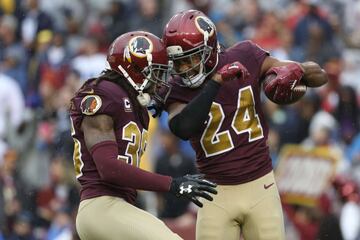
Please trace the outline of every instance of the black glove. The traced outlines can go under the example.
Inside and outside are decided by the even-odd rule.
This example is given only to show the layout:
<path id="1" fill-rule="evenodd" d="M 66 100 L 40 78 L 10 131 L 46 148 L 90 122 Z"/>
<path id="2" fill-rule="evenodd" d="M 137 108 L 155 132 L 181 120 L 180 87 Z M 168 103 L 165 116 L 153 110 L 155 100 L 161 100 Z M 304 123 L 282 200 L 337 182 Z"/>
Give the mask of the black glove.
<path id="1" fill-rule="evenodd" d="M 151 114 L 153 118 L 160 117 L 163 110 L 164 105 L 155 100 L 151 100 L 150 104 L 147 107 L 147 109 Z"/>
<path id="2" fill-rule="evenodd" d="M 215 190 L 216 184 L 207 180 L 203 179 L 204 175 L 200 174 L 196 174 L 194 175 L 186 175 L 182 177 L 177 178 L 173 178 L 170 189 L 171 193 L 178 197 L 182 197 L 188 199 L 197 205 L 197 206 L 202 207 L 203 205 L 198 199 L 198 197 L 201 197 L 211 201 L 213 200 L 213 197 L 208 193 L 217 194 L 217 191 Z"/>

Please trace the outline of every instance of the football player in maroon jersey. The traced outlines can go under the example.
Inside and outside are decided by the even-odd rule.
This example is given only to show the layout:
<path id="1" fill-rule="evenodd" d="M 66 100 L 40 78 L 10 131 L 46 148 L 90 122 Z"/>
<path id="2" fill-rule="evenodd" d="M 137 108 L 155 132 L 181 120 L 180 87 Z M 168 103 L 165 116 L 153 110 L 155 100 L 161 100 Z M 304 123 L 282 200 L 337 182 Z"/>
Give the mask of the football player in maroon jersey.
<path id="1" fill-rule="evenodd" d="M 189 140 L 196 153 L 198 170 L 208 179 L 218 184 L 217 189 L 218 193 L 212 202 L 204 202 L 204 207 L 198 210 L 196 234 L 198 240 L 224 239 L 229 240 L 238 240 L 241 233 L 246 240 L 277 240 L 284 239 L 284 229 L 283 216 L 280 199 L 275 181 L 267 144 L 268 129 L 261 107 L 260 94 L 262 81 L 266 76 L 275 75 L 267 86 L 269 92 L 274 92 L 273 100 L 281 102 L 289 96 L 295 85 L 301 82 L 309 87 L 319 87 L 327 82 L 327 75 L 318 64 L 311 62 L 300 63 L 288 61 L 280 61 L 270 56 L 269 53 L 250 41 L 242 41 L 227 49 L 221 50 L 218 43 L 215 26 L 209 18 L 199 11 L 187 10 L 174 15 L 165 26 L 163 38 L 169 58 L 173 61 L 173 78 L 170 82 L 172 90 L 164 107 L 169 114 L 169 127 L 174 134 L 185 140 Z"/>
<path id="2" fill-rule="evenodd" d="M 165 239 L 180 239 L 180 237 L 172 232 L 156 217 L 132 205 L 136 197 L 136 189 L 163 192 L 169 191 L 179 197 L 185 197 L 201 207 L 202 203 L 197 198 L 212 200 L 211 193 L 216 195 L 215 184 L 204 179 L 199 175 L 188 175 L 178 178 L 174 178 L 145 171 L 139 168 L 140 158 L 145 150 L 147 143 L 149 117 L 145 107 L 153 97 L 161 102 L 165 101 L 158 93 L 158 89 L 169 90 L 166 80 L 169 69 L 166 50 L 162 40 L 150 33 L 138 31 L 124 34 L 118 37 L 110 46 L 107 58 L 110 68 L 102 73 L 98 78 L 90 79 L 82 86 L 71 101 L 70 112 L 72 128 L 72 136 L 74 140 L 74 161 L 76 176 L 81 185 L 81 200 L 76 220 L 76 227 L 81 239 L 99 240 L 114 239 Z"/>

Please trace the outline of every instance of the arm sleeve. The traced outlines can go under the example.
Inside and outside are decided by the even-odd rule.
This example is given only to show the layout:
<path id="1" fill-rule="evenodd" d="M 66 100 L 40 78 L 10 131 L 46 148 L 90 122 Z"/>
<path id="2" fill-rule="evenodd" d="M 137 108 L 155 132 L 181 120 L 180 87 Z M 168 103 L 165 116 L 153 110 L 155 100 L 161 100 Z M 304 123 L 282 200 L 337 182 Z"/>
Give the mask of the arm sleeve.
<path id="1" fill-rule="evenodd" d="M 199 131 L 207 118 L 213 101 L 215 98 L 221 85 L 213 80 L 209 80 L 198 96 L 188 103 L 186 107 L 178 114 L 172 118 L 169 122 L 169 128 L 175 135 L 184 140 L 188 140 L 193 134 Z"/>
<path id="2" fill-rule="evenodd" d="M 125 163 L 123 161 L 117 160 L 117 156 L 118 152 L 117 143 L 113 141 L 104 141 L 94 145 L 90 150 L 92 156 L 101 177 L 105 181 L 111 183 L 136 189 L 150 191 L 165 192 L 169 191 L 172 178 L 168 176 L 152 173 L 133 166 Z"/>

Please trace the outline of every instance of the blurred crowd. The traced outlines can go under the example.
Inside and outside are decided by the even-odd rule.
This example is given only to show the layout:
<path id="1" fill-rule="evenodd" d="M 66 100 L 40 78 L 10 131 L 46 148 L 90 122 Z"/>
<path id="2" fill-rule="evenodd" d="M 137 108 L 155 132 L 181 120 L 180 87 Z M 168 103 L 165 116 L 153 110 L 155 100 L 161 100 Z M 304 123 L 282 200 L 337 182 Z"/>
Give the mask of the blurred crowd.
<path id="1" fill-rule="evenodd" d="M 69 99 L 84 81 L 101 73 L 106 67 L 106 53 L 109 43 L 122 33 L 134 30 L 147 30 L 161 37 L 164 25 L 173 14 L 181 10 L 193 8 L 201 10 L 213 20 L 217 27 L 220 43 L 227 47 L 241 40 L 250 39 L 280 59 L 288 59 L 301 62 L 311 60 L 320 64 L 329 74 L 329 84 L 315 91 L 309 89 L 304 97 L 298 103 L 288 106 L 276 105 L 265 99 L 263 104 L 270 128 L 269 142 L 274 168 L 277 168 L 279 151 L 287 143 L 299 144 L 307 148 L 326 146 L 341 157 L 333 178 L 317 207 L 285 204 L 287 240 L 335 239 L 355 240 L 360 238 L 359 186 L 360 182 L 360 133 L 359 129 L 360 79 L 360 0 L 132 0 L 2 0 L 0 6 L 0 239 L 47 239 L 52 240 L 78 239 L 74 227 L 74 219 L 79 199 L 78 189 L 72 165 L 73 143 L 70 134 L 71 127 L 67 111 Z M 194 154 L 188 144 L 170 135 L 163 115 L 159 121 L 154 121 L 153 140 L 146 156 L 147 168 L 160 173 L 175 176 L 196 172 Z M 193 239 L 194 223 L 196 208 L 187 202 L 182 202 L 165 195 L 149 196 L 140 192 L 138 205 L 164 219 L 168 225 L 177 230 L 187 239 Z"/>

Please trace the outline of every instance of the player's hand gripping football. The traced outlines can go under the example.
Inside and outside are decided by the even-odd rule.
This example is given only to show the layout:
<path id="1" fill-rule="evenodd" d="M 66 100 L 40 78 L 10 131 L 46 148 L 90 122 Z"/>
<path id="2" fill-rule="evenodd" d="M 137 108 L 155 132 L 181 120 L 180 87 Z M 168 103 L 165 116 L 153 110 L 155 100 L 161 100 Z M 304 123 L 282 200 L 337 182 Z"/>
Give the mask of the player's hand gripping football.
<path id="1" fill-rule="evenodd" d="M 291 63 L 291 64 L 283 66 L 271 68 L 266 74 L 266 76 L 273 77 L 272 81 L 265 82 L 264 88 L 265 94 L 270 95 L 272 100 L 275 102 L 281 102 L 285 101 L 290 98 L 290 97 L 293 92 L 298 86 L 303 84 L 302 82 L 302 78 L 304 74 L 304 71 L 299 64 L 295 63 Z"/>
<path id="2" fill-rule="evenodd" d="M 196 174 L 194 175 L 186 175 L 182 177 L 174 178 L 171 183 L 170 192 L 174 194 L 175 196 L 184 198 L 188 199 L 197 205 L 197 206 L 201 207 L 204 205 L 199 201 L 198 197 L 202 197 L 212 202 L 213 198 L 209 193 L 218 194 L 214 187 L 218 186 L 214 183 L 204 179 L 202 174 Z"/>
<path id="3" fill-rule="evenodd" d="M 250 76 L 249 72 L 248 71 L 245 66 L 244 66 L 239 62 L 237 61 L 232 63 L 224 65 L 221 69 L 217 71 L 213 78 L 216 81 L 221 82 L 230 81 L 236 79 L 244 80 Z"/>

